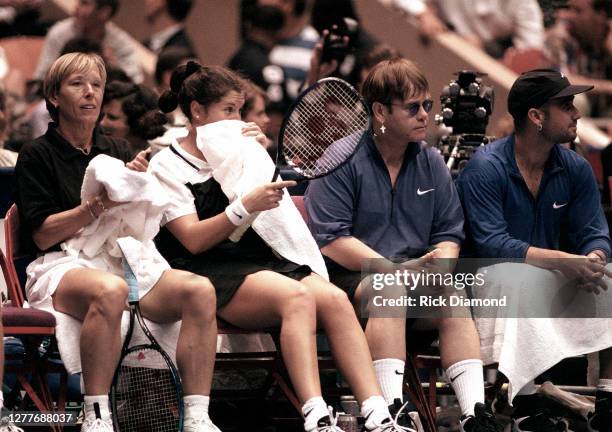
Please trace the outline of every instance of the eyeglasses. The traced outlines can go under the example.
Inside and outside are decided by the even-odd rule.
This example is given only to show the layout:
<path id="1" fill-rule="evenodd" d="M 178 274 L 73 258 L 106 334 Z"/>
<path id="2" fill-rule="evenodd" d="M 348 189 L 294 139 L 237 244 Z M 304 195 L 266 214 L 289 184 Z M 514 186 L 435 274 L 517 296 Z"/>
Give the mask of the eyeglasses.
<path id="1" fill-rule="evenodd" d="M 413 102 L 405 105 L 397 103 L 389 103 L 385 105 L 399 106 L 408 114 L 412 117 L 416 116 L 422 106 L 425 112 L 428 113 L 432 112 L 434 102 L 430 99 L 427 99 L 421 102 Z"/>

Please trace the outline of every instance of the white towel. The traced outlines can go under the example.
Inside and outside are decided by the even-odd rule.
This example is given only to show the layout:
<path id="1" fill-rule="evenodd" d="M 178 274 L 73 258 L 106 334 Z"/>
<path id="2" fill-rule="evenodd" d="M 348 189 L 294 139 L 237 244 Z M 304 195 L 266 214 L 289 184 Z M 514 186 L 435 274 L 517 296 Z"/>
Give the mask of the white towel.
<path id="1" fill-rule="evenodd" d="M 213 169 L 213 176 L 231 202 L 263 184 L 271 182 L 275 166 L 264 148 L 252 137 L 244 137 L 241 132 L 245 122 L 233 120 L 226 120 L 213 123 L 197 128 L 196 145 Z M 261 213 L 255 220 L 252 226 L 255 231 L 274 251 L 287 260 L 302 265 L 308 265 L 314 272 L 328 280 L 328 273 L 322 256 L 309 230 L 286 190 L 278 207 Z"/>
<path id="2" fill-rule="evenodd" d="M 548 316 L 559 316 L 564 318 L 530 318 L 512 313 L 510 318 L 475 318 L 481 344 L 481 355 L 485 364 L 499 363 L 499 369 L 509 380 L 509 401 L 513 399 L 523 386 L 565 358 L 599 351 L 612 346 L 612 323 L 610 307 L 612 303 L 612 289 L 598 296 L 566 286 L 566 278 L 560 273 L 524 264 L 505 263 L 478 270 L 487 277 L 485 287 L 474 290 L 474 296 L 480 298 L 497 298 L 508 292 L 508 300 L 516 310 L 534 310 L 534 304 L 548 309 Z M 570 318 L 576 310 L 589 311 L 589 316 L 602 318 Z M 562 302 L 571 306 L 566 308 L 561 306 Z M 611 280 L 607 278 L 608 285 L 612 288 Z"/>

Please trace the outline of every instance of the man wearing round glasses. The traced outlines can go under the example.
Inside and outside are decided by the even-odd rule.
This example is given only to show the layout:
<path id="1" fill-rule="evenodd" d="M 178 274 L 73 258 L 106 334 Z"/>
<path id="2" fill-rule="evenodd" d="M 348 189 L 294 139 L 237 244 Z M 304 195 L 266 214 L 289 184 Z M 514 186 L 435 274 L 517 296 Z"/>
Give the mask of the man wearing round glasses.
<path id="1" fill-rule="evenodd" d="M 412 62 L 404 59 L 382 61 L 371 70 L 362 87 L 363 95 L 372 110 L 373 126 L 349 161 L 330 175 L 310 182 L 305 199 L 310 229 L 327 261 L 331 281 L 345 291 L 360 311 L 360 318 L 367 318 L 366 334 L 383 394 L 389 404 L 402 399 L 403 377 L 406 355 L 406 327 L 438 329 L 442 363 L 457 396 L 462 412 L 461 431 L 499 431 L 492 415 L 484 409 L 483 373 L 478 336 L 473 322 L 468 313 L 458 318 L 447 318 L 448 314 L 437 314 L 435 319 L 414 321 L 416 308 L 401 303 L 412 289 L 405 281 L 393 281 L 376 286 L 378 275 L 389 276 L 397 270 L 418 273 L 430 266 L 451 268 L 450 261 L 457 257 L 463 237 L 463 214 L 456 189 L 443 160 L 437 151 L 424 145 L 429 114 L 433 106 L 426 78 Z M 380 303 L 379 293 L 386 300 L 400 300 L 400 304 Z M 415 293 L 432 293 L 428 287 L 417 286 Z"/>

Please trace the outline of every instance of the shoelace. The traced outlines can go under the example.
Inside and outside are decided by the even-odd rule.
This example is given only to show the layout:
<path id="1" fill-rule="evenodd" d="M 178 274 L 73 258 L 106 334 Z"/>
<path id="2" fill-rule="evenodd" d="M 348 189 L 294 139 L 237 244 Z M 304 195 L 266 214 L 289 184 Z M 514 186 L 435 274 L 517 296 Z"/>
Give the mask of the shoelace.
<path id="1" fill-rule="evenodd" d="M 334 414 L 332 406 L 328 406 L 329 415 L 330 421 L 330 425 L 328 425 L 322 426 L 317 428 L 317 432 L 344 432 L 341 428 L 337 426 L 338 417 L 338 413 Z"/>
<path id="2" fill-rule="evenodd" d="M 408 404 L 406 401 L 400 408 L 397 412 L 394 418 L 392 423 L 390 423 L 383 428 L 381 432 L 399 432 L 403 431 L 408 432 L 417 432 L 417 430 L 412 428 L 401 426 L 398 421 L 401 414 L 404 410 Z"/>
<path id="3" fill-rule="evenodd" d="M 3 417 L 0 421 L 0 432 L 24 432 L 23 429 L 16 426 L 10 421 L 8 417 Z"/>

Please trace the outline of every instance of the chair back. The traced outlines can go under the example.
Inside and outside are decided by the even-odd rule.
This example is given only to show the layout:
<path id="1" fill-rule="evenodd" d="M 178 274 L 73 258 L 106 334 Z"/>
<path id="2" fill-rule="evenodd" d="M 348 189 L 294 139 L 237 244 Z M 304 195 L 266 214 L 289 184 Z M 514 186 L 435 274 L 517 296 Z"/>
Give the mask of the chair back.
<path id="1" fill-rule="evenodd" d="M 14 167 L 0 167 L 0 218 L 3 218 L 9 208 L 14 202 L 14 197 L 13 193 L 15 181 L 14 172 Z"/>
<path id="2" fill-rule="evenodd" d="M 291 197 L 294 204 L 296 206 L 305 222 L 308 223 L 308 215 L 305 206 L 304 201 L 304 197 L 300 195 L 293 195 Z"/>
<path id="3" fill-rule="evenodd" d="M 23 271 L 31 259 L 20 252 L 19 217 L 17 206 L 14 203 L 9 209 L 6 215 L 4 223 L 5 235 L 5 247 L 6 255 L 3 259 L 4 263 L 2 267 L 7 284 L 8 295 L 14 306 L 22 307 L 25 299 L 24 295 L 23 282 L 25 282 L 25 275 L 24 271 L 20 279 L 17 269 L 19 266 Z"/>

